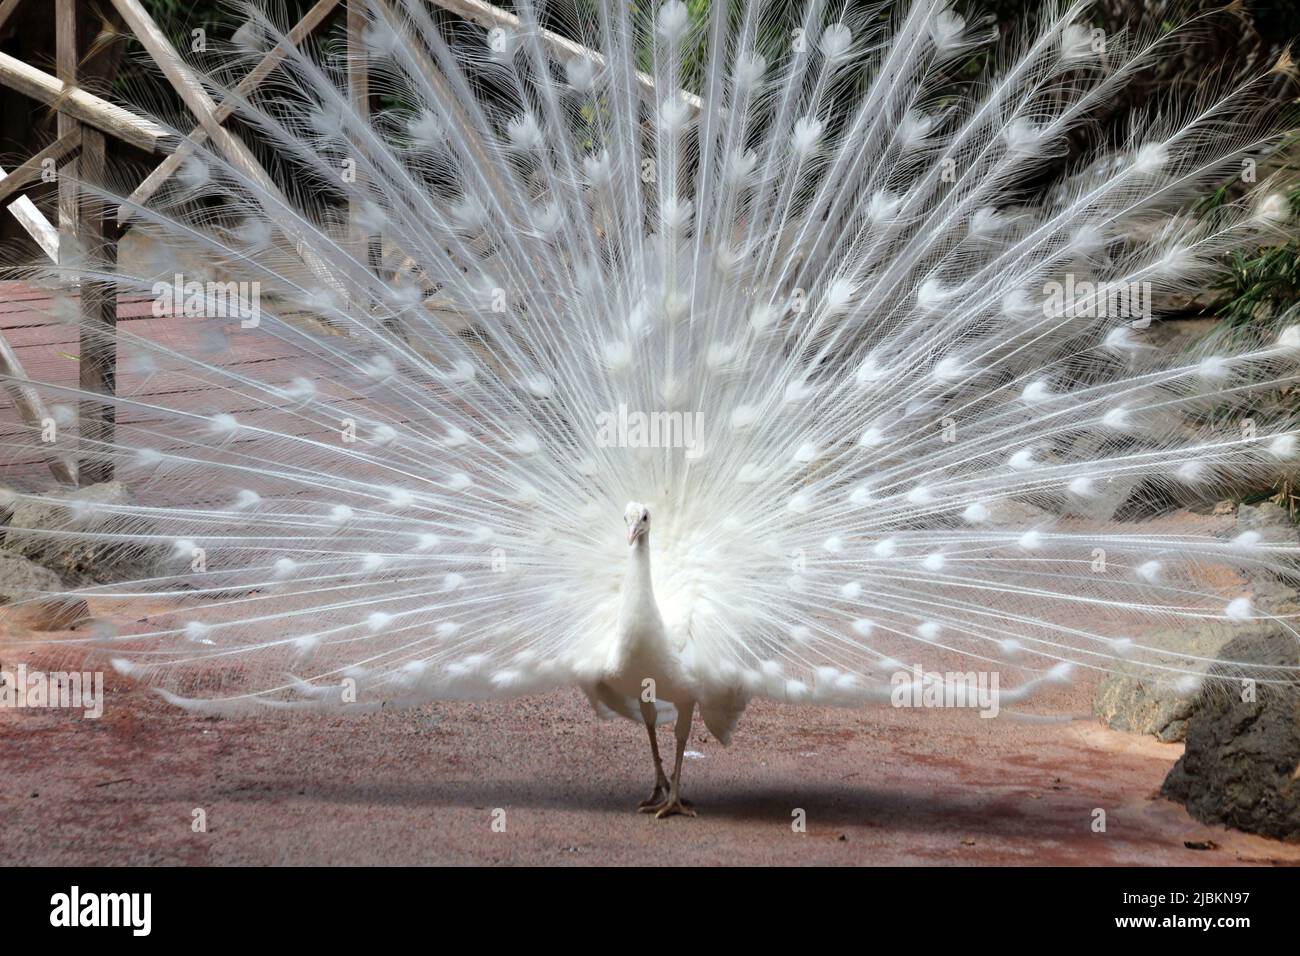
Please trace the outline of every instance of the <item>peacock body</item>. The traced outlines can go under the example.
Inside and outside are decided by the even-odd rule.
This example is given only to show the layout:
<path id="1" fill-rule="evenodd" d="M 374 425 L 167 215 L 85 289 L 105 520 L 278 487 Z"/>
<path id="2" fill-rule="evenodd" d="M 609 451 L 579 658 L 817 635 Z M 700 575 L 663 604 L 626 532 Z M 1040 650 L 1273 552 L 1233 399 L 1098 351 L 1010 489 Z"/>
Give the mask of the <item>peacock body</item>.
<path id="1" fill-rule="evenodd" d="M 133 491 L 129 501 L 69 508 L 64 524 L 42 532 L 51 548 L 86 539 L 151 562 L 148 575 L 77 589 L 95 616 L 75 636 L 188 708 L 367 707 L 583 688 L 598 711 L 647 722 L 656 760 L 655 809 L 685 810 L 660 767 L 654 725 L 678 719 L 678 766 L 694 709 L 724 743 L 750 699 L 847 706 L 888 699 L 896 672 L 927 660 L 1002 672 L 1004 701 L 1081 668 L 1145 665 L 1155 679 L 1200 680 L 1207 663 L 1145 638 L 1202 621 L 1272 622 L 1294 640 L 1294 615 L 1251 600 L 1256 574 L 1295 583 L 1296 545 L 1251 532 L 1232 538 L 1149 529 L 1132 516 L 1294 472 L 1298 448 L 1294 411 L 1274 399 L 1297 379 L 1300 327 L 1212 336 L 1187 348 L 1164 348 L 1152 333 L 1162 300 L 1200 286 L 1229 252 L 1265 242 L 1287 223 L 1287 206 L 1265 180 L 1211 218 L 1191 218 L 1188 205 L 1277 143 L 1246 82 L 1132 121 L 1128 140 L 1058 174 L 1070 137 L 1160 50 L 1160 39 L 1094 35 L 1080 3 L 1058 11 L 1014 48 L 937 0 L 916 0 L 900 10 L 812 0 L 800 5 L 714 1 L 702 20 L 677 0 L 644 11 L 610 0 L 574 5 L 519 2 L 507 26 L 447 25 L 418 0 L 371 0 L 361 53 L 386 108 L 358 110 L 339 61 L 301 51 L 254 5 L 236 44 L 193 71 L 280 165 L 274 183 L 172 122 L 187 158 L 174 182 L 146 202 L 94 182 L 79 188 L 126 210 L 149 252 L 110 267 L 89 253 L 75 271 L 126 296 L 199 305 L 183 340 L 118 330 L 119 393 L 107 399 L 55 380 L 25 380 L 56 407 L 108 402 L 118 421 L 111 443 L 80 437 Z M 241 93 L 236 79 L 277 44 L 285 56 L 271 83 Z M 1293 669 L 1232 660 L 1222 677 L 1293 683 Z M 258 307 L 213 315 L 227 281 Z M 955 95 L 952 78 L 979 53 L 991 66 Z M 10 430 L 9 447 L 30 447 L 31 436 Z M 60 501 L 37 488 L 15 498 Z"/>

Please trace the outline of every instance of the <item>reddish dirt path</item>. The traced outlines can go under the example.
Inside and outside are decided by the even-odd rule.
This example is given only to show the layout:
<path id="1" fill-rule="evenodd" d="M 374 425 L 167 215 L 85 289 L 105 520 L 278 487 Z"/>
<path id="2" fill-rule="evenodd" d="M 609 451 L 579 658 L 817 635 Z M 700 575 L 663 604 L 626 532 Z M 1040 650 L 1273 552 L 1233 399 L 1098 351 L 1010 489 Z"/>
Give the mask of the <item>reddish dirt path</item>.
<path id="1" fill-rule="evenodd" d="M 97 721 L 66 711 L 0 709 L 0 840 L 10 864 L 1086 864 L 1211 865 L 1300 863 L 1300 848 L 1197 824 L 1177 805 L 1152 797 L 1181 748 L 1106 730 L 1087 720 L 1045 722 L 882 707 L 852 712 L 758 704 L 746 715 L 730 749 L 697 732 L 685 770 L 686 791 L 701 813 L 698 818 L 657 821 L 630 810 L 650 790 L 649 758 L 641 729 L 627 722 L 599 723 L 576 691 L 510 702 L 442 705 L 351 718 L 316 715 L 231 720 L 197 717 L 171 707 L 109 672 L 106 714 Z M 1033 709 L 1061 714 L 1086 710 L 1087 688 L 1077 688 Z M 40 649 L 0 647 L 4 667 L 45 665 Z M 807 810 L 807 834 L 791 832 L 792 809 Z M 207 811 L 208 833 L 190 831 L 194 808 Z M 1092 812 L 1107 809 L 1107 833 L 1091 833 Z M 492 810 L 506 809 L 506 833 L 491 831 Z M 1213 841 L 1215 850 L 1189 850 L 1183 842 Z"/>

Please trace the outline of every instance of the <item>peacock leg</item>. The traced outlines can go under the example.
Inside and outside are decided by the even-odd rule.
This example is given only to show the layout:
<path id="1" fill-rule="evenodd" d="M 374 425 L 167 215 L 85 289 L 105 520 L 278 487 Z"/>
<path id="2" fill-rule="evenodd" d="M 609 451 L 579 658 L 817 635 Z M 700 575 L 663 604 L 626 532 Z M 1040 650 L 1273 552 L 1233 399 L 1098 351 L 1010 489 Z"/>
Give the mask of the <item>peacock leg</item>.
<path id="1" fill-rule="evenodd" d="M 696 816 L 696 812 L 680 797 L 680 776 L 684 754 L 689 737 L 695 702 L 677 706 L 676 739 L 677 745 L 674 771 L 671 780 L 667 802 L 657 808 L 656 818 L 660 819 L 673 815 Z"/>
<path id="2" fill-rule="evenodd" d="M 668 780 L 664 772 L 659 752 L 656 731 L 656 710 L 653 703 L 642 701 L 640 705 L 641 711 L 647 730 L 655 767 L 655 783 L 653 792 L 648 799 L 638 804 L 638 812 L 652 812 L 664 804 L 668 793 Z"/>

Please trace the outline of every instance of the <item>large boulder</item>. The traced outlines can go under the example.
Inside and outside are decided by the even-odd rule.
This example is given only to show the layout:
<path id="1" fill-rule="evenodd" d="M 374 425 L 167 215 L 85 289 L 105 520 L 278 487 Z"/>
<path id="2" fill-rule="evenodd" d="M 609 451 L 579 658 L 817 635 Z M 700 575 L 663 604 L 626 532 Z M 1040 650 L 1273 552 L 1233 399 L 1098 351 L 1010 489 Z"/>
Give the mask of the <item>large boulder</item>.
<path id="1" fill-rule="evenodd" d="M 1099 686 L 1093 702 L 1093 714 L 1113 730 L 1152 735 L 1164 742 L 1184 741 L 1190 719 L 1202 702 L 1202 681 L 1153 678 L 1150 668 L 1120 662 Z M 1201 676 L 1209 674 L 1218 659 L 1232 659 L 1227 648 L 1270 648 L 1279 640 L 1294 640 L 1279 622 L 1262 619 L 1247 623 L 1207 620 L 1186 628 L 1162 631 L 1142 637 L 1145 646 L 1170 650 L 1168 658 L 1152 657 L 1150 663 L 1177 666 L 1193 678 L 1198 670 L 1187 657 L 1200 658 L 1204 663 L 1198 668 Z M 1253 581 L 1253 604 L 1264 612 L 1293 618 L 1300 613 L 1295 592 L 1281 583 L 1261 578 Z"/>
<path id="2" fill-rule="evenodd" d="M 1202 699 L 1198 681 L 1153 680 L 1149 670 L 1121 663 L 1100 683 L 1093 705 L 1094 715 L 1115 730 L 1152 735 L 1165 742 L 1184 741 L 1189 721 Z M 1268 646 L 1284 632 L 1277 623 L 1264 620 L 1247 623 L 1207 620 L 1195 625 L 1142 636 L 1143 645 L 1170 650 L 1170 657 L 1152 661 L 1188 668 L 1184 654 L 1203 659 L 1202 676 L 1221 657 L 1230 643 L 1239 640 L 1243 646 Z M 1237 508 L 1235 527 L 1222 533 L 1228 538 L 1249 531 L 1258 532 L 1264 541 L 1276 544 L 1300 543 L 1300 531 L 1284 509 L 1270 501 L 1255 505 L 1242 505 Z M 1245 562 L 1233 572 L 1244 575 L 1255 607 L 1270 613 L 1285 615 L 1300 613 L 1292 585 Z"/>
<path id="3" fill-rule="evenodd" d="M 1273 501 L 1265 501 L 1255 505 L 1239 505 L 1237 509 L 1236 522 L 1236 533 L 1251 531 L 1259 533 L 1263 541 L 1275 544 L 1291 545 L 1300 544 L 1300 527 L 1290 516 L 1286 510 Z"/>
<path id="4" fill-rule="evenodd" d="M 987 506 L 989 514 L 986 523 L 993 528 L 1016 530 L 1028 530 L 1037 526 L 1050 526 L 1058 517 L 1048 510 L 1030 503 L 1013 499 L 1000 499 Z"/>
<path id="5" fill-rule="evenodd" d="M 17 554 L 0 551 L 0 619 L 16 627 L 42 631 L 66 629 L 87 618 L 90 613 L 84 600 L 45 596 L 56 595 L 63 590 L 63 584 L 53 572 Z"/>
<path id="6" fill-rule="evenodd" d="M 93 533 L 107 533 L 122 527 L 123 517 L 114 512 L 114 506 L 132 504 L 129 492 L 120 481 L 111 481 L 73 490 L 56 490 L 44 493 L 39 498 L 20 496 L 13 500 L 3 543 L 5 550 L 35 562 L 55 572 L 64 581 L 75 587 L 155 576 L 159 557 L 156 550 L 109 541 L 94 540 Z M 76 531 L 76 536 L 60 534 L 61 531 Z"/>
<path id="7" fill-rule="evenodd" d="M 1293 687 L 1228 683 L 1207 683 L 1188 722 L 1185 752 L 1165 780 L 1161 793 L 1185 805 L 1191 815 L 1204 822 L 1221 824 L 1275 838 L 1300 841 L 1300 696 Z M 1296 637 L 1279 631 L 1271 641 L 1233 640 L 1222 649 L 1223 660 L 1248 660 L 1259 665 L 1295 667 L 1300 660 Z M 1231 676 L 1231 669 L 1219 665 L 1216 669 Z"/>
<path id="8" fill-rule="evenodd" d="M 1182 741 L 1200 696 L 1199 685 L 1194 681 L 1161 680 L 1154 678 L 1149 668 L 1121 663 L 1100 684 L 1093 703 L 1093 714 L 1113 730 L 1152 735 L 1164 742 Z M 1143 646 L 1170 650 L 1168 658 L 1152 658 L 1150 663 L 1162 663 L 1186 669 L 1189 663 L 1185 655 L 1205 659 L 1205 672 L 1227 645 L 1237 638 L 1253 641 L 1266 640 L 1275 633 L 1275 626 L 1264 624 L 1236 624 L 1226 621 L 1205 621 L 1194 627 L 1162 631 L 1142 636 Z"/>

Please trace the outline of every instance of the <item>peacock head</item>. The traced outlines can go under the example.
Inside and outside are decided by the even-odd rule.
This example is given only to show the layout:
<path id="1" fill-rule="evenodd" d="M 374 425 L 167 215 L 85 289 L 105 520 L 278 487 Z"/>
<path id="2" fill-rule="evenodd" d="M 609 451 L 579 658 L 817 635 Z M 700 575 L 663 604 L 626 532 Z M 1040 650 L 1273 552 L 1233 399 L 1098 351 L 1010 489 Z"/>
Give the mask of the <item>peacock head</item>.
<path id="1" fill-rule="evenodd" d="M 628 544 L 632 545 L 641 537 L 648 533 L 650 521 L 650 514 L 645 505 L 637 502 L 629 502 L 625 509 L 625 521 L 628 527 Z"/>

